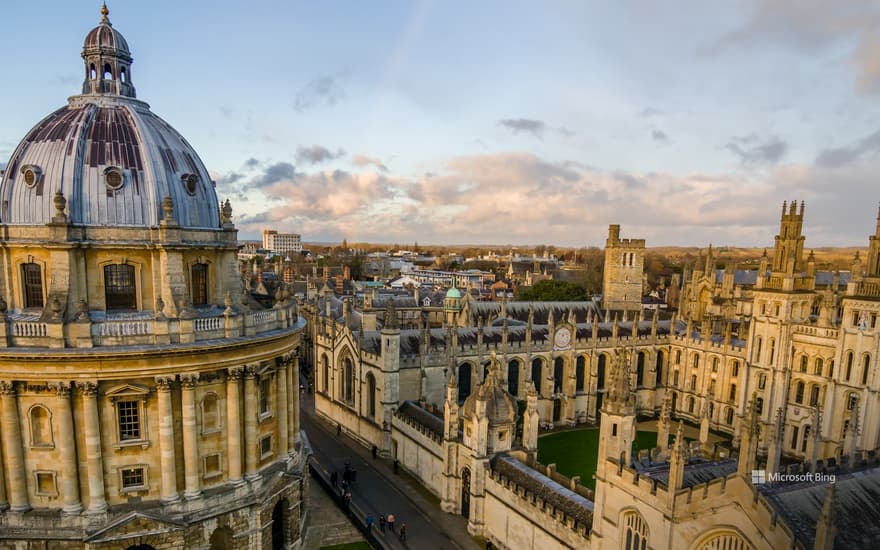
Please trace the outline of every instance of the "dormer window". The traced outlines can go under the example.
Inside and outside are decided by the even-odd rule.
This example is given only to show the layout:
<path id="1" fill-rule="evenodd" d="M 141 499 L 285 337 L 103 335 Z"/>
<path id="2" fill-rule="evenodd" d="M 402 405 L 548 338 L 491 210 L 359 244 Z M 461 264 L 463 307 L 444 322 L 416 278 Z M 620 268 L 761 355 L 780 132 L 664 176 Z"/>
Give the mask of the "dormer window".
<path id="1" fill-rule="evenodd" d="M 42 176 L 42 172 L 41 168 L 35 165 L 30 164 L 22 166 L 20 171 L 24 182 L 28 187 L 34 187 L 40 180 Z"/>
<path id="2" fill-rule="evenodd" d="M 44 304 L 42 277 L 41 265 L 31 262 L 22 264 L 22 283 L 23 303 L 25 308 L 42 308 Z"/>
<path id="3" fill-rule="evenodd" d="M 197 185 L 199 181 L 199 176 L 196 174 L 189 173 L 181 175 L 181 180 L 186 190 L 190 195 L 194 195 L 197 189 Z"/>
<path id="4" fill-rule="evenodd" d="M 114 192 L 120 189 L 124 184 L 124 176 L 122 170 L 117 167 L 109 167 L 104 170 L 105 185 L 110 191 Z"/>

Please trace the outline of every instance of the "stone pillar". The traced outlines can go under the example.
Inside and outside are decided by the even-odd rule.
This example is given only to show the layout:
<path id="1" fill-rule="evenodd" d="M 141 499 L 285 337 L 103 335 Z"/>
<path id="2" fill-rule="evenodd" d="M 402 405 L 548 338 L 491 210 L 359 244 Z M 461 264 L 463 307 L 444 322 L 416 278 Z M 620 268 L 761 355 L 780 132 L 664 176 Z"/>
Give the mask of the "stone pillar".
<path id="1" fill-rule="evenodd" d="M 30 510 L 26 480 L 26 476 L 18 407 L 17 394 L 14 383 L 10 381 L 1 381 L 0 388 L 0 432 L 2 432 L 3 448 L 7 474 L 8 494 L 10 510 L 16 512 L 24 512 Z"/>
<path id="2" fill-rule="evenodd" d="M 301 438 L 300 419 L 300 383 L 299 379 L 300 373 L 300 356 L 298 351 L 293 354 L 292 358 L 291 367 L 288 373 L 289 385 L 291 389 L 290 398 L 288 405 L 289 413 L 289 430 L 288 443 L 290 454 L 296 453 L 296 446 L 299 442 Z"/>
<path id="3" fill-rule="evenodd" d="M 79 385 L 83 398 L 83 414 L 86 450 L 86 457 L 89 494 L 89 500 L 88 513 L 100 513 L 106 511 L 107 507 L 105 496 L 99 418 L 97 402 L 97 384 L 93 382 L 87 382 Z"/>
<path id="4" fill-rule="evenodd" d="M 56 396 L 56 407 L 58 423 L 58 444 L 61 457 L 61 479 L 62 513 L 76 515 L 82 511 L 82 505 L 80 499 L 76 445 L 75 445 L 73 420 L 71 406 L 71 387 L 65 383 L 60 383 L 55 386 Z"/>
<path id="5" fill-rule="evenodd" d="M 244 371 L 240 368 L 233 368 L 228 370 L 226 386 L 227 392 L 226 406 L 227 414 L 227 448 L 229 471 L 228 480 L 235 484 L 243 484 L 242 475 L 241 444 L 241 415 L 240 411 L 241 379 Z"/>
<path id="6" fill-rule="evenodd" d="M 159 443 L 161 466 L 161 501 L 166 504 L 177 502 L 179 498 L 176 481 L 176 470 L 174 442 L 174 423 L 171 396 L 171 387 L 174 379 L 168 377 L 156 377 L 158 400 L 159 430 Z"/>
<path id="7" fill-rule="evenodd" d="M 199 470 L 199 460 L 195 396 L 195 387 L 199 374 L 181 374 L 181 394 L 184 464 L 185 468 L 185 487 L 184 496 L 188 499 L 196 499 L 201 497 Z"/>
<path id="8" fill-rule="evenodd" d="M 259 480 L 259 463 L 257 434 L 258 436 L 256 381 L 256 367 L 250 366 L 245 368 L 244 377 L 244 429 L 245 459 L 245 478 L 249 481 Z"/>
<path id="9" fill-rule="evenodd" d="M 277 401 L 276 405 L 277 415 L 277 454 L 279 457 L 285 455 L 288 449 L 289 433 L 288 429 L 289 425 L 288 391 L 289 389 L 288 378 L 289 366 L 288 368 L 289 360 L 280 357 L 277 363 L 277 374 L 276 381 Z"/>

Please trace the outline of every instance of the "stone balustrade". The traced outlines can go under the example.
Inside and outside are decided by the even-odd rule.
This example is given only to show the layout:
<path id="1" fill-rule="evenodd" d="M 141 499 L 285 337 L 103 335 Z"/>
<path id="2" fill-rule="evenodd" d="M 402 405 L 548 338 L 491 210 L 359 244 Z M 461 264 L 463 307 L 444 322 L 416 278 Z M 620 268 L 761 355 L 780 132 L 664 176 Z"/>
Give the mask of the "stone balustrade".
<path id="1" fill-rule="evenodd" d="M 0 314 L 0 348 L 22 347 L 67 348 L 84 348 L 110 346 L 155 345 L 202 342 L 211 340 L 257 336 L 274 331 L 294 327 L 298 323 L 296 303 L 291 300 L 270 310 L 235 312 L 227 312 L 217 307 L 197 312 L 193 318 L 165 318 L 150 311 L 127 313 L 92 312 L 90 317 L 66 321 L 41 320 L 35 315 L 16 313 Z"/>

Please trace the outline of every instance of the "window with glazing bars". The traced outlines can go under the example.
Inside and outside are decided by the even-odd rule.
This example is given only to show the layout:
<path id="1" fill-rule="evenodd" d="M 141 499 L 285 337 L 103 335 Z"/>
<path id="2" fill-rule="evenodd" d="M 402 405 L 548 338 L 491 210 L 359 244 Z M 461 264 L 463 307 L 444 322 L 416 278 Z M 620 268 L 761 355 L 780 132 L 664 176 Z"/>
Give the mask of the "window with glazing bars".
<path id="1" fill-rule="evenodd" d="M 135 401 L 122 401 L 117 404 L 119 427 L 120 441 L 138 440 L 141 439 L 141 428 L 139 418 L 139 404 Z"/>
<path id="2" fill-rule="evenodd" d="M 133 266 L 122 264 L 112 264 L 104 267 L 105 301 L 107 310 L 133 310 L 137 309 L 135 275 Z"/>
<path id="3" fill-rule="evenodd" d="M 43 290 L 41 269 L 38 263 L 27 263 L 22 265 L 22 273 L 24 305 L 25 308 L 40 308 L 44 306 L 43 297 Z"/>
<path id="4" fill-rule="evenodd" d="M 145 485 L 145 477 L 143 468 L 128 468 L 121 470 L 122 488 L 140 487 Z"/>
<path id="5" fill-rule="evenodd" d="M 207 264 L 203 264 L 193 264 L 191 271 L 191 288 L 192 296 L 191 296 L 193 305 L 205 305 L 208 303 L 207 288 L 208 287 Z"/>

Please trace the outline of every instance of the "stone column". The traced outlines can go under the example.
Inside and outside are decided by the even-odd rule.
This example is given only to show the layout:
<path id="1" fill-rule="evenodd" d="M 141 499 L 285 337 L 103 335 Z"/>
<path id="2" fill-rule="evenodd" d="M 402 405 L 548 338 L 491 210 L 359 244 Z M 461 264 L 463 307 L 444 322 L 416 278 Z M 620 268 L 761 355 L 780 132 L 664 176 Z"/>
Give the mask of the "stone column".
<path id="1" fill-rule="evenodd" d="M 63 382 L 55 385 L 58 423 L 58 444 L 61 457 L 61 482 L 62 510 L 64 514 L 76 515 L 82 511 L 82 505 L 80 500 L 77 458 L 71 403 L 71 389 L 69 385 Z"/>
<path id="2" fill-rule="evenodd" d="M 17 398 L 14 382 L 3 380 L 0 384 L 0 400 L 2 404 L 0 408 L 0 432 L 2 432 L 3 448 L 7 474 L 8 494 L 10 510 L 16 512 L 24 512 L 30 509 L 26 480 L 26 476 Z"/>
<path id="3" fill-rule="evenodd" d="M 292 356 L 291 366 L 288 375 L 289 385 L 291 393 L 288 405 L 289 414 L 288 427 L 289 425 L 288 448 L 290 454 L 296 453 L 296 446 L 299 442 L 301 437 L 300 420 L 300 370 L 299 366 L 300 360 L 299 349 Z"/>
<path id="4" fill-rule="evenodd" d="M 174 379 L 168 377 L 156 377 L 158 400 L 159 430 L 159 444 L 161 464 L 161 501 L 166 504 L 177 502 L 179 498 L 176 482 L 176 470 L 174 442 L 174 426 L 171 396 L 171 387 Z"/>
<path id="5" fill-rule="evenodd" d="M 244 429 L 245 459 L 245 477 L 249 482 L 259 479 L 259 468 L 258 443 L 257 439 L 258 429 L 256 384 L 256 367 L 249 366 L 245 368 L 244 379 Z"/>
<path id="6" fill-rule="evenodd" d="M 195 386 L 199 376 L 198 373 L 181 375 L 181 394 L 184 463 L 185 469 L 185 487 L 184 496 L 188 499 L 196 499 L 201 497 L 199 470 L 199 461 L 195 396 Z"/>
<path id="7" fill-rule="evenodd" d="M 83 398 L 83 414 L 86 450 L 86 457 L 89 492 L 89 500 L 88 513 L 100 513 L 106 511 L 107 507 L 105 496 L 104 478 L 101 445 L 99 418 L 97 402 L 97 384 L 93 382 L 87 382 L 79 385 Z"/>
<path id="8" fill-rule="evenodd" d="M 228 465 L 228 480 L 235 484 L 243 484 L 242 475 L 241 444 L 241 415 L 240 410 L 241 380 L 244 370 L 240 368 L 232 368 L 228 370 L 226 386 L 227 392 L 226 404 L 227 416 L 227 443 Z"/>
<path id="9" fill-rule="evenodd" d="M 288 382 L 289 360 L 284 358 L 277 359 L 276 381 L 277 401 L 276 405 L 277 417 L 277 431 L 278 437 L 276 449 L 279 457 L 285 455 L 288 449 L 289 432 L 288 430 L 290 417 L 288 403 L 288 394 L 289 386 Z"/>

